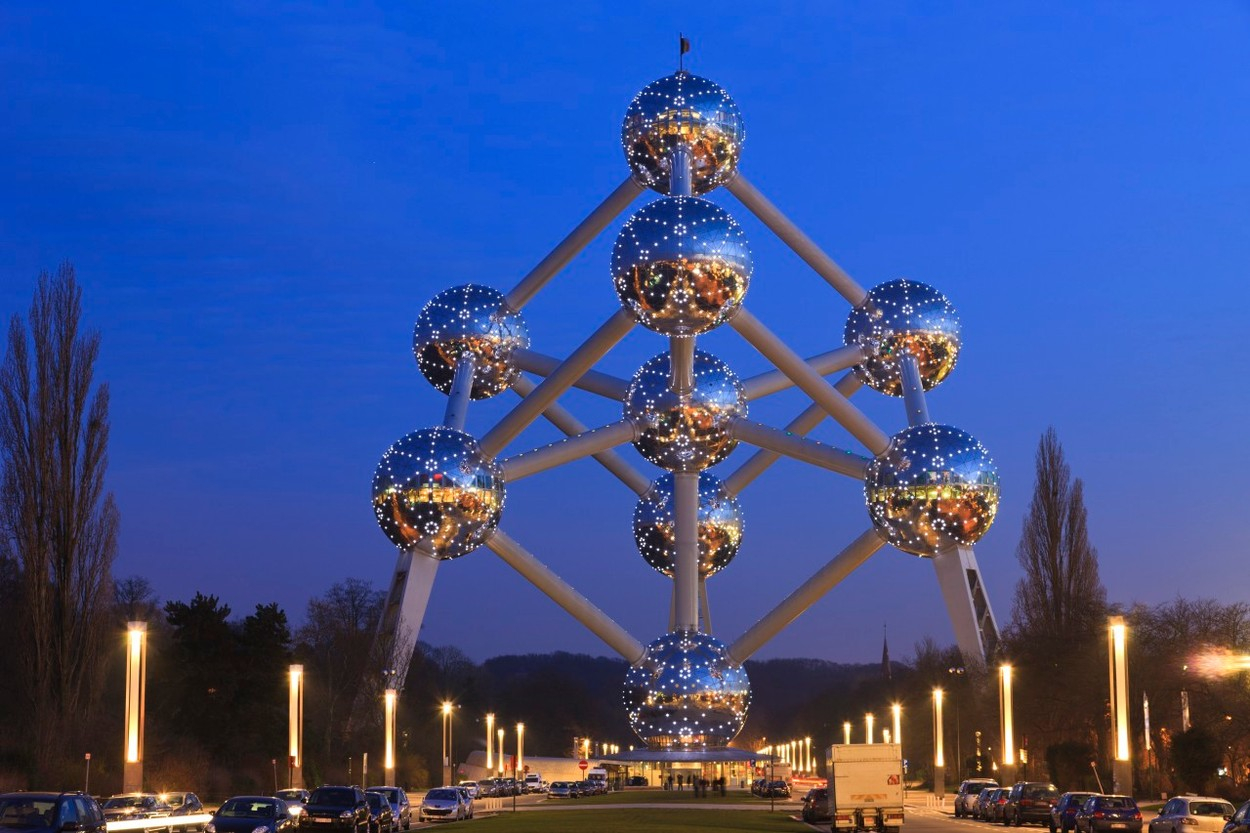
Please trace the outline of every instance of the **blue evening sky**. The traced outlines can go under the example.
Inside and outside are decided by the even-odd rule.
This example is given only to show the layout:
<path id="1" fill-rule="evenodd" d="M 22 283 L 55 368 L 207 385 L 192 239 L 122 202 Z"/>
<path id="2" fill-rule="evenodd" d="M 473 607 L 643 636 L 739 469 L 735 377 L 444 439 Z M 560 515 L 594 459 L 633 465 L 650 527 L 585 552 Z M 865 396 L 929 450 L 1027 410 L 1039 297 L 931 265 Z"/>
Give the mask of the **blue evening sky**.
<path id="1" fill-rule="evenodd" d="M 1002 467 L 1002 514 L 977 551 L 1000 623 L 1007 623 L 1020 570 L 1014 558 L 1039 434 L 1053 424 L 1086 487 L 1091 529 L 1112 601 L 1155 603 L 1181 595 L 1241 600 L 1247 536 L 1245 335 L 1250 255 L 1250 6 L 1218 3 L 385 3 L 4 3 L 0 32 L 0 314 L 25 313 L 38 271 L 72 259 L 85 289 L 87 322 L 104 333 L 99 372 L 113 392 L 110 483 L 123 513 L 117 575 L 146 575 L 165 599 L 215 592 L 240 612 L 276 599 L 300 622 L 307 600 L 348 575 L 387 585 L 395 551 L 377 529 L 367 500 L 374 463 L 394 438 L 441 420 L 445 400 L 418 375 L 409 342 L 417 310 L 441 288 L 473 281 L 507 290 L 626 175 L 618 125 L 635 90 L 674 69 L 678 30 L 694 41 L 688 67 L 719 82 L 738 100 L 748 131 L 741 169 L 866 287 L 901 275 L 934 284 L 951 298 L 964 320 L 965 347 L 953 376 L 929 397 L 932 415 L 979 436 Z M 502 526 L 644 641 L 667 626 L 669 583 L 644 564 L 629 536 L 634 496 L 590 460 L 513 485 Z M 748 535 L 739 558 L 710 584 L 715 632 L 731 640 L 868 525 L 857 484 L 839 476 L 783 461 L 743 493 Z M 924 635 L 954 641 L 930 565 L 886 548 L 759 654 L 857 661 L 879 657 L 883 622 L 899 657 Z M 608 650 L 485 549 L 442 567 L 422 638 L 482 657 L 511 651 Z M 757 258 L 748 307 L 805 355 L 840 345 L 847 305 L 724 191 L 710 195 L 743 223 Z M 535 349 L 563 357 L 616 308 L 607 263 L 620 219 L 525 310 Z M 640 328 L 602 363 L 624 377 L 665 344 Z M 700 341 L 746 376 L 766 368 L 727 328 Z M 904 425 L 902 405 L 865 389 L 855 399 L 890 434 Z M 804 406 L 791 392 L 758 402 L 751 415 L 780 426 Z M 619 418 L 618 408 L 584 393 L 564 403 L 591 426 Z M 469 427 L 481 435 L 517 400 L 511 393 L 473 407 Z M 537 423 L 511 450 L 554 440 L 552 428 Z M 852 448 L 853 440 L 827 423 L 816 436 Z"/>

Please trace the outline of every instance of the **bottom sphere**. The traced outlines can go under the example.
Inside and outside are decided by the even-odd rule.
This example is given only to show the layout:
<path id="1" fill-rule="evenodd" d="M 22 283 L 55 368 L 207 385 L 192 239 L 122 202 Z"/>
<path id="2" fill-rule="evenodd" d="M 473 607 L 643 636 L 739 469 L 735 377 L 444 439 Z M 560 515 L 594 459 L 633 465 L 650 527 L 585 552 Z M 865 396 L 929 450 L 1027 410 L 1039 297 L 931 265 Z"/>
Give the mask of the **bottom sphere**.
<path id="1" fill-rule="evenodd" d="M 644 659 L 627 673 L 623 696 L 631 726 L 640 739 L 652 748 L 695 749 L 727 746 L 743 727 L 751 697 L 750 683 L 743 666 L 731 664 L 726 646 L 712 636 L 691 632 L 675 632 L 663 636 L 649 644 Z"/>

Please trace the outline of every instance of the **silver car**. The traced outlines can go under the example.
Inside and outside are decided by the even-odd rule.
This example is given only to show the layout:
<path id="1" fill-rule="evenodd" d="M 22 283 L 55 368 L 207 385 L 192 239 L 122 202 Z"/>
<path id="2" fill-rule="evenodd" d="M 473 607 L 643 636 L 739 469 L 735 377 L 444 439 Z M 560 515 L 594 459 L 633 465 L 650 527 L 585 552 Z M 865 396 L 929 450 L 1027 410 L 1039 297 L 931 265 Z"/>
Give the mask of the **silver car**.
<path id="1" fill-rule="evenodd" d="M 1180 796 L 1170 799 L 1161 809 L 1159 815 L 1149 822 L 1149 833 L 1222 833 L 1226 821 L 1230 819 L 1235 812 L 1232 804 L 1224 799 L 1210 797 L 1188 796 Z"/>
<path id="2" fill-rule="evenodd" d="M 443 787 L 429 790 L 419 806 L 419 821 L 454 820 L 463 820 L 468 815 L 462 792 L 454 787 Z"/>

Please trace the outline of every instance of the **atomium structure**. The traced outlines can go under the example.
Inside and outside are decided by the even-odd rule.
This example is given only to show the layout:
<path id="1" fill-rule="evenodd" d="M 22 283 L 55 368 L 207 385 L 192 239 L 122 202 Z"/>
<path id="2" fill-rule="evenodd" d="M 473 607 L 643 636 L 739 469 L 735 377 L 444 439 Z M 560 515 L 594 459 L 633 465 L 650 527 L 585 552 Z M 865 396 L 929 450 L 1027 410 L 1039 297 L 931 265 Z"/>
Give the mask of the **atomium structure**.
<path id="1" fill-rule="evenodd" d="M 412 346 L 421 374 L 448 399 L 442 425 L 414 430 L 387 449 L 376 469 L 371 498 L 380 527 L 400 551 L 378 637 L 411 654 L 439 564 L 486 546 L 631 663 L 622 692 L 630 724 L 651 753 L 728 752 L 746 717 L 752 690 L 742 663 L 886 544 L 932 561 L 965 663 L 984 662 L 999 638 L 972 548 L 994 522 L 999 496 L 998 472 L 985 449 L 970 433 L 930 420 L 925 395 L 953 372 L 962 346 L 957 311 L 938 289 L 909 279 L 889 280 L 866 291 L 757 190 L 738 169 L 745 137 L 742 117 L 728 93 L 711 81 L 680 70 L 645 87 L 629 106 L 621 129 L 629 177 L 509 292 L 472 284 L 445 289 L 426 304 L 416 321 Z M 645 562 L 674 582 L 669 627 L 661 636 L 642 644 L 499 528 L 509 490 L 525 477 L 591 456 L 638 495 L 633 516 L 634 541 Z M 738 494 L 783 455 L 863 482 L 868 528 L 743 634 L 727 644 L 711 634 L 706 581 L 731 567 L 745 530 Z M 723 187 L 794 251 L 849 304 L 842 344 L 809 359 L 796 354 L 745 306 L 755 266 L 744 233 L 727 210 L 704 196 Z M 660 193 L 621 226 L 607 270 L 621 306 L 565 359 L 534 352 L 522 312 L 527 303 L 647 188 Z M 732 328 L 776 369 L 744 380 L 719 358 L 696 348 L 697 337 L 723 325 Z M 626 380 L 593 369 L 596 363 L 637 325 L 667 339 L 667 347 Z M 590 430 L 556 401 L 573 386 L 620 402 L 621 420 Z M 751 401 L 788 388 L 799 388 L 812 403 L 782 429 L 753 422 L 748 414 Z M 907 427 L 887 435 L 850 402 L 862 386 L 902 401 Z M 480 438 L 464 431 L 468 404 L 510 390 L 522 399 Z M 521 453 L 503 453 L 540 416 L 553 423 L 567 439 Z M 827 416 L 843 426 L 864 450 L 846 450 L 805 438 Z M 741 444 L 755 447 L 754 454 L 730 473 L 709 472 Z M 629 444 L 663 474 L 646 477 L 615 449 Z"/>

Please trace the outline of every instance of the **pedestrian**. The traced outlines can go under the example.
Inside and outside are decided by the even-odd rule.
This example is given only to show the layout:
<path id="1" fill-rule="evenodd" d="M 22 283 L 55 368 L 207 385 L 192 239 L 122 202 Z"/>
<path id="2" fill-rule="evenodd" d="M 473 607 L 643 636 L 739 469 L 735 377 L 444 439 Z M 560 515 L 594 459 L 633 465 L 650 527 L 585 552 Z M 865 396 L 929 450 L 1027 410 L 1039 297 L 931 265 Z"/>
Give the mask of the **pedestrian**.
<path id="1" fill-rule="evenodd" d="M 673 787 L 673 777 L 671 773 L 667 777 L 665 781 L 664 788 L 667 791 L 671 791 Z"/>

